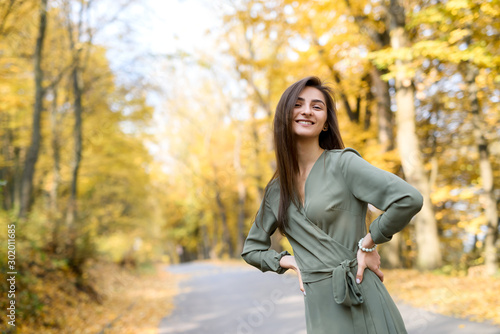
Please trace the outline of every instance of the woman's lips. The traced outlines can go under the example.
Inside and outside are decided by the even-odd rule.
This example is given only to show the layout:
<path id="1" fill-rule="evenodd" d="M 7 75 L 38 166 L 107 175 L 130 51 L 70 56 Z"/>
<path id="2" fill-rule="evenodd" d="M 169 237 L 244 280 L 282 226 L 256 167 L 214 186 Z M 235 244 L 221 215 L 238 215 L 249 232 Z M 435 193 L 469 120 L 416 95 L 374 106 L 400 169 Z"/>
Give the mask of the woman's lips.
<path id="1" fill-rule="evenodd" d="M 313 125 L 315 123 L 309 120 L 296 120 L 296 123 L 307 126 L 309 125 Z"/>

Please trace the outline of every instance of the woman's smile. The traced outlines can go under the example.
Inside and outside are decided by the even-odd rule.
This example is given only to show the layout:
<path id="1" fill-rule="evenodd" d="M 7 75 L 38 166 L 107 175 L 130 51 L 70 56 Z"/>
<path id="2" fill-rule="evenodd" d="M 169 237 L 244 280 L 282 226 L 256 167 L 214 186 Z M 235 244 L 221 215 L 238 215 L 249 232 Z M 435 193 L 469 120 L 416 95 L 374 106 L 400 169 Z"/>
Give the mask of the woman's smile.
<path id="1" fill-rule="evenodd" d="M 301 124 L 307 126 L 314 125 L 315 123 L 309 120 L 306 120 L 300 119 L 295 121 L 299 124 Z"/>

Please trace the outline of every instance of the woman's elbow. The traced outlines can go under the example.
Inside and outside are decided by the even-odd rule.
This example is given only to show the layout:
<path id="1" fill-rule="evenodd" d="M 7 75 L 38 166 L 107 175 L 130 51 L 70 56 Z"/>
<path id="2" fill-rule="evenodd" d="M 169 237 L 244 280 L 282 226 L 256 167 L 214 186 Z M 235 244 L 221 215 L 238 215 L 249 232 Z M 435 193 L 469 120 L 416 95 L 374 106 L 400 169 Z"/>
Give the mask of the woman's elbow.
<path id="1" fill-rule="evenodd" d="M 419 212 L 422 209 L 424 200 L 422 194 L 415 188 L 414 187 L 414 191 L 411 192 L 410 200 L 410 204 L 408 204 L 412 207 L 415 214 Z"/>
<path id="2" fill-rule="evenodd" d="M 242 253 L 241 256 L 247 264 L 248 264 L 262 271 L 262 266 L 261 261 L 258 255 L 254 253 L 257 253 L 255 252 L 251 252 L 247 253 Z"/>
<path id="3" fill-rule="evenodd" d="M 242 252 L 240 255 L 243 259 L 244 261 L 248 263 L 248 253 L 246 253 Z"/>
<path id="4" fill-rule="evenodd" d="M 254 252 L 250 252 L 246 251 L 248 252 L 243 252 L 242 251 L 241 256 L 246 263 L 251 265 L 254 266 L 255 266 Z"/>

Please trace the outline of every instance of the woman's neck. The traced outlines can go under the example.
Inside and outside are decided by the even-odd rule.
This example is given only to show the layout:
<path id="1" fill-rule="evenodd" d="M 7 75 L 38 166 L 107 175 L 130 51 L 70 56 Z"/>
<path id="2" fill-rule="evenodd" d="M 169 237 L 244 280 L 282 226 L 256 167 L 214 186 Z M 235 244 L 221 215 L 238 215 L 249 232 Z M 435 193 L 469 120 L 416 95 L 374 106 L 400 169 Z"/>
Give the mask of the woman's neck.
<path id="1" fill-rule="evenodd" d="M 296 142 L 297 150 L 297 155 L 300 172 L 301 174 L 307 171 L 317 160 L 324 150 L 320 147 L 317 139 L 313 140 L 302 140 Z"/>

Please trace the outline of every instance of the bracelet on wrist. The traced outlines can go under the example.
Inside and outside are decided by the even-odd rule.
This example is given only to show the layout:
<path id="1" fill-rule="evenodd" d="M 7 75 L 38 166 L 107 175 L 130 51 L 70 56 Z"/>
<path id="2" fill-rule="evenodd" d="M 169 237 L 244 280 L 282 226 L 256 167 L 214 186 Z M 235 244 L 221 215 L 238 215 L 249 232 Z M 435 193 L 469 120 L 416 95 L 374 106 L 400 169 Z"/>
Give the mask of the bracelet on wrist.
<path id="1" fill-rule="evenodd" d="M 359 240 L 358 245 L 359 249 L 365 252 L 372 252 L 376 249 L 377 245 L 376 243 L 372 248 L 366 248 L 362 246 L 362 243 L 364 239 L 364 237 Z"/>

